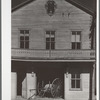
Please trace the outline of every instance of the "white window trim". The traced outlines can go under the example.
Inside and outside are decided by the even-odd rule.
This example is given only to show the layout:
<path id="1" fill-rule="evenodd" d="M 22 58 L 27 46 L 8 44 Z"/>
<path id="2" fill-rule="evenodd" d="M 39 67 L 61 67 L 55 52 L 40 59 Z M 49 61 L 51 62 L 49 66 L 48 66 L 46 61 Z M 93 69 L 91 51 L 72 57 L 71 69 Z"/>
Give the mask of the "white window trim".
<path id="1" fill-rule="evenodd" d="M 71 88 L 71 74 L 69 74 L 69 90 L 72 91 L 82 91 L 82 73 L 80 73 L 80 88 Z M 72 72 L 72 74 L 73 74 L 73 73 Z M 77 74 L 77 73 L 76 72 L 76 74 Z"/>

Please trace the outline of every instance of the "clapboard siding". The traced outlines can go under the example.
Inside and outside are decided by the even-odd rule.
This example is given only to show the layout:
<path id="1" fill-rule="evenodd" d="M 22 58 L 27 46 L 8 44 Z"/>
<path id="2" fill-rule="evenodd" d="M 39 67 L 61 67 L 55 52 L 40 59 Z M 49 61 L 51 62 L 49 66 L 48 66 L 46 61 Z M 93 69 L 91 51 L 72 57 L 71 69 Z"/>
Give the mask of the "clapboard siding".
<path id="1" fill-rule="evenodd" d="M 65 100 L 89 100 L 90 96 L 90 83 L 91 85 L 90 80 L 90 74 L 93 74 L 91 73 L 90 72 L 90 68 L 88 64 L 87 65 L 80 63 L 82 64 L 76 65 L 78 64 L 71 65 L 74 67 L 70 67 L 72 66 L 70 65 L 68 73 L 69 73 L 67 78 L 65 74 Z M 70 83 L 71 75 L 71 74 L 74 70 L 74 73 L 80 72 L 81 74 L 81 89 L 79 90 L 73 90 L 69 87 L 71 87 L 71 81 Z M 86 67 L 81 67 L 84 66 Z"/>
<path id="2" fill-rule="evenodd" d="M 78 91 L 79 90 L 73 91 L 69 90 L 68 94 L 67 95 L 67 100 L 68 98 L 71 99 L 76 99 L 74 98 L 79 99 L 83 98 L 87 100 L 89 99 L 89 78 L 90 74 L 88 73 L 82 73 L 82 90 Z"/>
<path id="3" fill-rule="evenodd" d="M 12 13 L 12 48 L 19 48 L 19 30 L 22 28 L 26 28 L 30 30 L 30 49 L 45 49 L 45 31 L 48 30 L 54 30 L 56 31 L 55 44 L 55 49 L 71 49 L 71 31 L 74 30 L 80 30 L 82 31 L 81 38 L 81 49 L 90 49 L 89 30 L 91 22 L 91 17 L 90 15 L 86 13 L 69 3 L 63 0 L 55 0 L 55 1 L 57 5 L 57 9 L 55 10 L 55 14 L 51 17 L 46 13 L 45 4 L 47 0 L 37 0 L 35 1 L 30 3 L 23 7 Z M 68 13 L 70 13 L 69 15 L 68 17 Z M 64 12 L 64 16 L 63 14 Z"/>

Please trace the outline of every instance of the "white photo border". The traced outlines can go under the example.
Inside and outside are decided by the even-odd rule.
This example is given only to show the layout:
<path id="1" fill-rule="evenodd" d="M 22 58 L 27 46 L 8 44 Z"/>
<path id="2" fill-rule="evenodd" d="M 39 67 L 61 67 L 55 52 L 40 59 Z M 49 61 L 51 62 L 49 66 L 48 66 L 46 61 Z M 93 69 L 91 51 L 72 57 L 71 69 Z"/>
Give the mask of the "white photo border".
<path id="1" fill-rule="evenodd" d="M 2 96 L 2 100 L 11 100 L 11 0 L 1 0 L 1 41 L 2 39 L 1 44 L 1 66 L 2 64 L 1 69 L 1 74 L 2 72 L 1 79 L 1 86 L 2 90 L 1 88 L 2 92 L 1 94 Z M 99 100 L 99 78 L 100 80 L 99 75 L 100 75 L 99 70 L 99 40 L 100 42 L 99 37 L 99 16 L 100 18 L 99 14 L 100 10 L 99 12 L 100 5 L 99 7 L 99 0 L 97 0 L 97 19 L 96 23 L 97 21 L 96 26 L 97 24 L 96 31 L 97 35 L 96 36 L 96 44 L 97 42 L 96 51 L 96 60 L 97 66 L 96 64 L 97 68 L 96 70 L 97 74 L 96 72 L 97 78 L 96 76 L 97 83 L 96 81 L 97 89 L 97 100 Z"/>

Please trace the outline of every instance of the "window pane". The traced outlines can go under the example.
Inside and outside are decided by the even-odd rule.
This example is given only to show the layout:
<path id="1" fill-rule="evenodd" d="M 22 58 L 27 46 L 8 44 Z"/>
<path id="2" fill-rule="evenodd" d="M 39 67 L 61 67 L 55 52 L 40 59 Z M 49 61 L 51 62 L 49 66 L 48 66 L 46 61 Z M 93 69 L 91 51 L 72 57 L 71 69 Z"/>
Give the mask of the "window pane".
<path id="1" fill-rule="evenodd" d="M 75 74 L 72 74 L 71 77 L 74 78 L 75 78 Z"/>
<path id="2" fill-rule="evenodd" d="M 77 49 L 81 49 L 80 43 L 77 43 Z"/>
<path id="3" fill-rule="evenodd" d="M 51 38 L 54 38 L 56 36 L 52 35 L 51 34 Z"/>
<path id="4" fill-rule="evenodd" d="M 54 43 L 55 39 L 56 38 L 51 38 L 51 42 L 52 40 Z"/>
<path id="5" fill-rule="evenodd" d="M 81 33 L 81 31 L 77 31 L 77 35 L 80 35 Z"/>
<path id="6" fill-rule="evenodd" d="M 72 43 L 72 49 L 75 49 L 75 43 Z"/>
<path id="7" fill-rule="evenodd" d="M 50 36 L 50 31 L 46 31 L 46 36 Z"/>
<path id="8" fill-rule="evenodd" d="M 50 49 L 50 42 L 46 42 L 46 48 L 47 50 Z"/>
<path id="9" fill-rule="evenodd" d="M 25 36 L 25 40 L 29 40 L 29 36 Z"/>
<path id="10" fill-rule="evenodd" d="M 80 74 L 76 74 L 76 78 L 80 78 Z"/>
<path id="11" fill-rule="evenodd" d="M 75 88 L 75 80 L 72 80 L 71 83 L 72 88 Z"/>
<path id="12" fill-rule="evenodd" d="M 25 48 L 28 49 L 29 47 L 29 41 L 26 41 L 25 44 Z"/>
<path id="13" fill-rule="evenodd" d="M 20 30 L 20 34 L 24 34 L 24 30 Z"/>
<path id="14" fill-rule="evenodd" d="M 76 35 L 76 31 L 72 31 L 72 35 Z"/>
<path id="15" fill-rule="evenodd" d="M 46 33 L 46 38 L 50 38 L 50 34 L 48 33 Z"/>
<path id="16" fill-rule="evenodd" d="M 55 36 L 54 32 L 51 32 L 51 37 L 55 37 Z"/>
<path id="17" fill-rule="evenodd" d="M 52 50 L 55 49 L 55 43 L 53 42 L 51 42 L 51 48 Z"/>
<path id="18" fill-rule="evenodd" d="M 80 88 L 80 80 L 76 80 L 76 88 Z"/>
<path id="19" fill-rule="evenodd" d="M 24 41 L 20 41 L 20 48 L 24 48 Z"/>
<path id="20" fill-rule="evenodd" d="M 71 40 L 71 42 L 75 42 L 75 35 L 72 35 Z"/>
<path id="21" fill-rule="evenodd" d="M 29 34 L 29 30 L 25 30 L 25 34 Z"/>
<path id="22" fill-rule="evenodd" d="M 76 42 L 80 42 L 81 41 L 80 36 L 80 34 L 77 34 L 76 37 Z"/>
<path id="23" fill-rule="evenodd" d="M 50 31 L 46 31 L 47 34 L 50 34 Z"/>
<path id="24" fill-rule="evenodd" d="M 20 40 L 24 40 L 24 36 L 20 36 Z"/>
<path id="25" fill-rule="evenodd" d="M 50 43 L 50 38 L 46 38 L 46 42 L 49 41 Z"/>

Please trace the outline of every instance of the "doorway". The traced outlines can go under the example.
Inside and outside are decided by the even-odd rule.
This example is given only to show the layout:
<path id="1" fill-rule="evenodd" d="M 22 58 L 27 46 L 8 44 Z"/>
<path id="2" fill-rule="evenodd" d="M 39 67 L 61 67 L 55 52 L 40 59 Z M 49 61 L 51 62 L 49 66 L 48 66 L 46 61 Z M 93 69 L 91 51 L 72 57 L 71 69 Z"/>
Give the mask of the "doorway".
<path id="1" fill-rule="evenodd" d="M 41 96 L 43 97 L 58 98 L 64 98 L 64 71 L 65 71 L 64 67 L 57 64 L 57 65 L 53 63 L 45 65 L 43 67 L 43 64 L 41 68 L 41 66 L 37 68 L 37 73 L 36 71 L 37 75 L 37 82 L 38 88 L 44 89 L 48 85 L 47 89 L 49 87 L 50 87 L 50 91 L 48 93 L 48 91 L 43 94 L 42 92 L 43 95 Z M 40 89 L 38 93 L 38 96 L 41 91 Z M 56 89 L 54 91 L 52 88 L 52 87 Z M 52 86 L 57 85 L 54 87 Z M 56 94 L 54 94 L 55 91 Z M 59 86 L 59 91 L 58 89 Z"/>
<path id="2" fill-rule="evenodd" d="M 26 76 L 26 73 L 22 72 L 18 72 L 17 75 L 17 94 L 18 96 L 22 96 L 22 83 Z"/>

